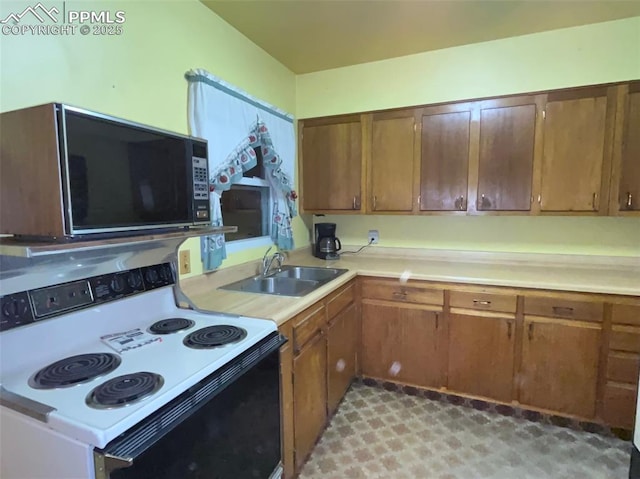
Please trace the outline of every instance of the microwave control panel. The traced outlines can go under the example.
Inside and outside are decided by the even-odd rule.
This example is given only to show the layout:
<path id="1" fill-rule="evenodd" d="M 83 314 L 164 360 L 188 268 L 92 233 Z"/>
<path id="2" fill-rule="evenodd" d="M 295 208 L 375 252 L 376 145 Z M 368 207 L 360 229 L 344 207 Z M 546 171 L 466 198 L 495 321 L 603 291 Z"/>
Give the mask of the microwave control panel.
<path id="1" fill-rule="evenodd" d="M 207 199 L 209 195 L 209 185 L 207 175 L 207 158 L 192 157 L 193 165 L 193 174 L 194 196 L 194 200 Z"/>

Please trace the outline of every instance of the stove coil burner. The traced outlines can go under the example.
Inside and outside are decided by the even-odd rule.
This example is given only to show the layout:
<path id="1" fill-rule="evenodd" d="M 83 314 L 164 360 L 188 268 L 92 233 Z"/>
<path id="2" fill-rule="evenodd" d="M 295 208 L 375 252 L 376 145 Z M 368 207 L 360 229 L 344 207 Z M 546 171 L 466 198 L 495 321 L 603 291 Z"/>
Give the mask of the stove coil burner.
<path id="1" fill-rule="evenodd" d="M 241 328 L 229 325 L 219 325 L 202 328 L 188 335 L 182 342 L 187 346 L 196 349 L 204 349 L 217 347 L 242 340 L 247 336 L 247 331 Z"/>
<path id="2" fill-rule="evenodd" d="M 148 372 L 139 372 L 116 377 L 98 386 L 91 391 L 86 398 L 86 402 L 88 406 L 98 409 L 111 409 L 126 406 L 137 402 L 157 392 L 163 385 L 164 381 L 163 377 L 157 374 Z"/>
<path id="3" fill-rule="evenodd" d="M 117 368 L 121 362 L 120 356 L 110 353 L 89 353 L 70 357 L 60 360 L 45 367 L 39 370 L 29 381 L 30 386 L 37 389 L 54 389 L 68 387 L 81 383 L 87 382 L 100 376 L 106 375 Z"/>
<path id="4" fill-rule="evenodd" d="M 181 331 L 190 328 L 195 325 L 195 321 L 183 318 L 171 318 L 159 321 L 150 326 L 149 330 L 151 333 L 160 335 L 169 334 Z"/>

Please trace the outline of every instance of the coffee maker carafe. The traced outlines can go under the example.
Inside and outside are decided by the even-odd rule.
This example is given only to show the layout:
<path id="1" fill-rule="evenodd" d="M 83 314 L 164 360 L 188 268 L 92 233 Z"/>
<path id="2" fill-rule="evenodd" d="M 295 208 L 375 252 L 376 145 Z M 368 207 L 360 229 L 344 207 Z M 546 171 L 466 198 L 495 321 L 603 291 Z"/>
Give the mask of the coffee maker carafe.
<path id="1" fill-rule="evenodd" d="M 339 239 L 335 235 L 336 227 L 336 223 L 315 223 L 314 242 L 314 255 L 319 258 L 328 260 L 335 259 L 339 259 L 338 251 L 341 249 L 341 244 Z"/>

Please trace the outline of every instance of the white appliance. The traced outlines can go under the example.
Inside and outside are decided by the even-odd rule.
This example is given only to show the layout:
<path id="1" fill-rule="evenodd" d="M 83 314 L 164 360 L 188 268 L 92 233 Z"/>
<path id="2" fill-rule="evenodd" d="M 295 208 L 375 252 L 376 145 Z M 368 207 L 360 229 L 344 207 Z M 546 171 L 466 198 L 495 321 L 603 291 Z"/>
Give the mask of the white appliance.
<path id="1" fill-rule="evenodd" d="M 280 413 L 277 351 L 283 341 L 272 321 L 178 308 L 175 297 L 181 295 L 174 283 L 174 266 L 156 254 L 135 254 L 123 261 L 119 253 L 96 260 L 100 274 L 24 291 L 7 292 L 5 286 L 25 283 L 24 275 L 6 276 L 2 286 L 2 330 L 0 334 L 0 464 L 0 476 L 4 479 L 82 479 L 163 477 L 154 468 L 173 468 L 166 477 L 269 477 L 280 473 Z M 212 452 L 204 454 L 196 450 L 208 442 L 212 450 L 225 452 L 225 460 L 216 465 Z M 42 278 L 42 271 L 33 271 L 33 279 Z M 245 417 L 253 414 L 258 409 L 261 418 Z M 118 271 L 103 273 L 112 265 Z M 63 279 L 80 275 L 76 272 Z"/>

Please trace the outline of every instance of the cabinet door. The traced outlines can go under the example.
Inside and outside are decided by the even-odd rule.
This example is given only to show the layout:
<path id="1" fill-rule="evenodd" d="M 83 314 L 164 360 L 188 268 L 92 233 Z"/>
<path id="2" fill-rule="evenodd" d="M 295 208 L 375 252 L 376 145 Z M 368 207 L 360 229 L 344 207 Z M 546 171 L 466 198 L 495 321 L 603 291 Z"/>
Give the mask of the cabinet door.
<path id="1" fill-rule="evenodd" d="M 589 418 L 593 417 L 595 413 L 596 390 L 601 331 L 601 324 L 548 319 L 534 320 L 525 317 L 519 401 L 524 404 Z"/>
<path id="2" fill-rule="evenodd" d="M 530 104 L 499 107 L 500 102 L 485 102 L 486 106 L 480 108 L 480 135 L 477 207 L 478 211 L 502 210 L 519 211 L 530 211 L 534 150 L 536 104 Z"/>
<path id="3" fill-rule="evenodd" d="M 492 398 L 503 401 L 511 401 L 513 384 L 515 319 L 509 318 L 486 317 L 462 314 L 451 314 L 449 322 L 449 350 L 448 373 L 448 388 L 455 391 Z"/>
<path id="4" fill-rule="evenodd" d="M 460 210 L 465 211 L 467 207 L 467 194 L 471 111 L 466 111 L 435 114 L 424 114 L 422 118 L 421 148 L 420 195 L 420 211 L 443 211 Z M 426 108 L 425 112 L 431 111 Z"/>
<path id="5" fill-rule="evenodd" d="M 360 210 L 362 165 L 361 124 L 358 116 L 340 123 L 323 124 L 305 123 L 302 129 L 302 156 L 301 160 L 302 180 L 302 203 L 304 210 L 313 211 L 348 210 Z"/>
<path id="6" fill-rule="evenodd" d="M 281 401 L 282 417 L 281 421 L 282 437 L 282 459 L 285 478 L 293 478 L 295 472 L 294 453 L 294 405 L 293 388 L 292 369 L 293 349 L 290 342 L 280 349 L 281 396 Z"/>
<path id="7" fill-rule="evenodd" d="M 619 209 L 622 211 L 640 211 L 640 81 L 630 83 L 624 111 L 624 116 L 622 153 L 619 188 Z"/>
<path id="8" fill-rule="evenodd" d="M 411 115 L 397 118 L 388 118 L 384 115 L 374 115 L 372 121 L 372 134 L 370 172 L 371 182 L 371 201 L 370 208 L 372 212 L 389 211 L 413 211 L 413 178 L 415 122 L 413 114 L 411 111 Z"/>
<path id="9" fill-rule="evenodd" d="M 336 317 L 329 327 L 327 338 L 327 385 L 328 389 L 327 398 L 328 413 L 332 415 L 340 401 L 344 396 L 356 373 L 357 329 L 358 325 L 357 321 L 355 304 L 351 304 Z"/>
<path id="10" fill-rule="evenodd" d="M 568 92 L 574 96 L 564 100 L 561 93 L 549 95 L 545 109 L 541 196 L 540 201 L 541 211 L 599 211 L 603 161 L 605 147 L 607 102 L 606 89 L 600 88 L 595 91 L 589 90 L 585 93 L 593 92 L 590 96 L 575 98 L 576 92 Z"/>
<path id="11" fill-rule="evenodd" d="M 436 387 L 441 385 L 440 351 L 438 337 L 439 313 L 422 309 L 418 307 L 380 305 L 376 303 L 362 302 L 362 372 L 364 376 L 386 379 L 421 386 Z"/>
<path id="12" fill-rule="evenodd" d="M 294 417 L 294 437 L 296 470 L 300 468 L 311 451 L 325 424 L 327 416 L 326 405 L 327 390 L 326 381 L 326 339 L 323 334 L 319 334 L 293 359 Z"/>

